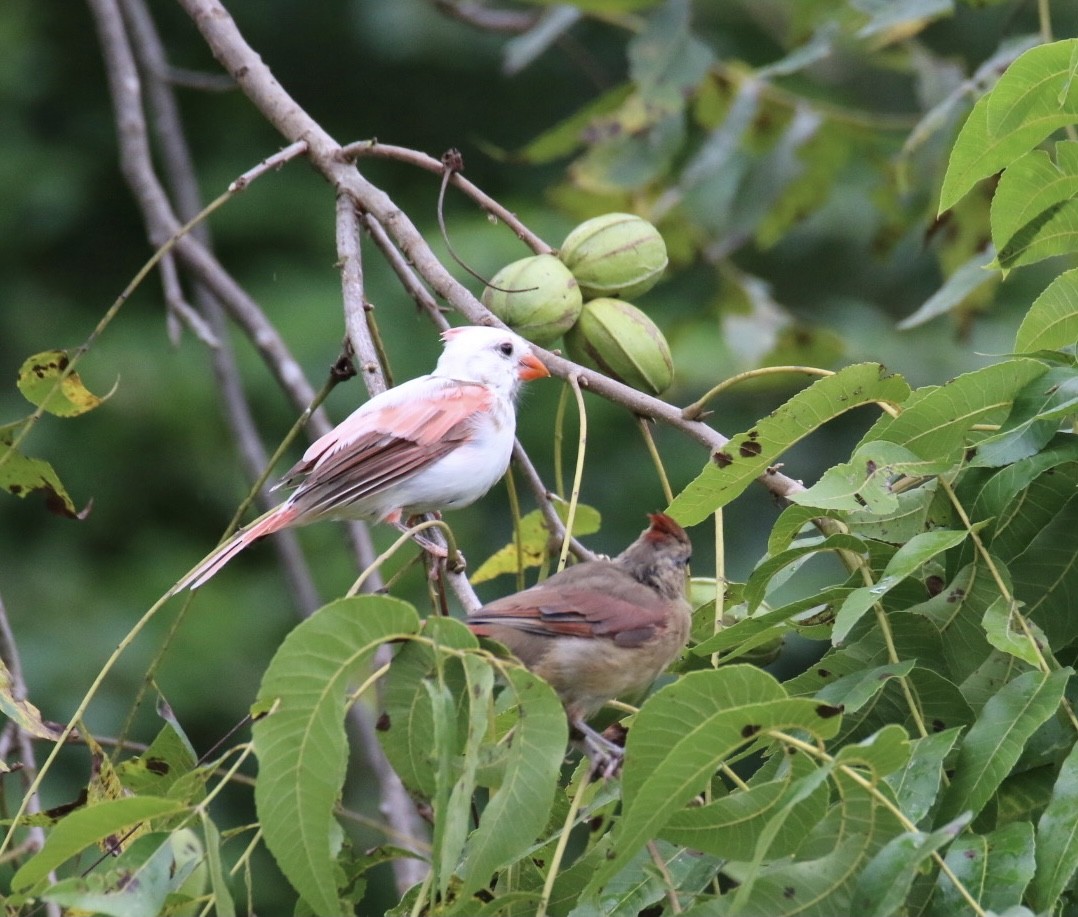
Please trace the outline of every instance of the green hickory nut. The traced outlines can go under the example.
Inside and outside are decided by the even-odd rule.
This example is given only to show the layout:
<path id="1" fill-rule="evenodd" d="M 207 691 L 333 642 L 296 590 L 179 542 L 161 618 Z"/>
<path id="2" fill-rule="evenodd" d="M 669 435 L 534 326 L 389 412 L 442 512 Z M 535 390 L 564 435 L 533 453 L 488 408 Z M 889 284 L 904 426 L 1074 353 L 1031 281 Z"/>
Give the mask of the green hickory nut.
<path id="1" fill-rule="evenodd" d="M 580 319 L 565 336 L 566 351 L 573 360 L 636 388 L 657 395 L 666 390 L 673 382 L 673 362 L 669 347 L 661 331 L 641 310 L 622 300 L 610 298 L 598 298 L 585 303 Z"/>
<path id="2" fill-rule="evenodd" d="M 553 255 L 542 254 L 518 260 L 502 268 L 492 279 L 482 294 L 481 301 L 492 312 L 519 334 L 541 346 L 552 344 L 577 321 L 584 303 L 578 283 L 567 267 Z"/>
<path id="3" fill-rule="evenodd" d="M 650 290 L 659 280 L 668 263 L 667 248 L 661 235 L 651 223 L 636 215 L 621 213 L 609 213 L 583 222 L 570 232 L 559 251 L 559 257 L 575 276 L 586 299 L 605 297 L 632 299 Z"/>

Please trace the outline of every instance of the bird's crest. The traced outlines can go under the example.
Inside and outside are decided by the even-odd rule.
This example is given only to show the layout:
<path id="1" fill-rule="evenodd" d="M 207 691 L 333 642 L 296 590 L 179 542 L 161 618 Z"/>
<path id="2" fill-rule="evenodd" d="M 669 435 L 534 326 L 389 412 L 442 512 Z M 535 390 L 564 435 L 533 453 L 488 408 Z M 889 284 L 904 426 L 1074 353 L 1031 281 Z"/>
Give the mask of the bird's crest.
<path id="1" fill-rule="evenodd" d="M 663 513 L 655 513 L 647 515 L 651 525 L 645 537 L 651 541 L 661 541 L 671 538 L 684 541 L 688 540 L 686 533 L 680 525 L 671 517 Z"/>

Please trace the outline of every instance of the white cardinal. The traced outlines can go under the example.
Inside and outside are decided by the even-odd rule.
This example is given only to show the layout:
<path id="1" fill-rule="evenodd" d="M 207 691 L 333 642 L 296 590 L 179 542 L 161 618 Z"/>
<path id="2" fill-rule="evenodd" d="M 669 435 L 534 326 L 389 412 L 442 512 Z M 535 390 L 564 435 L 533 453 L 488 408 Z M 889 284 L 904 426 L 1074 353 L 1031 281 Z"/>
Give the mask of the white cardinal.
<path id="1" fill-rule="evenodd" d="M 321 520 L 378 520 L 400 526 L 403 516 L 467 506 L 485 494 L 507 471 L 515 436 L 515 397 L 522 382 L 550 375 L 525 340 L 511 331 L 475 326 L 446 330 L 442 335 L 445 346 L 434 371 L 378 394 L 310 446 L 277 486 L 296 486 L 286 501 L 243 529 L 209 555 L 173 588 L 173 592 L 202 585 L 249 544 L 280 529 Z"/>

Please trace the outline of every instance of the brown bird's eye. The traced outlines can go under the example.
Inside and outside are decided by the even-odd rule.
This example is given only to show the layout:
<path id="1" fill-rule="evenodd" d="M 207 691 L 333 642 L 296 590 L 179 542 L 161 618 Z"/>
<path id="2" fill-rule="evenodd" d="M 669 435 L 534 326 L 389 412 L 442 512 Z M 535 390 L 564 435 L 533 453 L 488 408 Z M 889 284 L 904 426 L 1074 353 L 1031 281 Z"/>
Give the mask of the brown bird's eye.
<path id="1" fill-rule="evenodd" d="M 498 349 L 502 355 L 507 357 L 512 355 L 514 349 L 512 342 L 507 341 L 498 345 Z"/>

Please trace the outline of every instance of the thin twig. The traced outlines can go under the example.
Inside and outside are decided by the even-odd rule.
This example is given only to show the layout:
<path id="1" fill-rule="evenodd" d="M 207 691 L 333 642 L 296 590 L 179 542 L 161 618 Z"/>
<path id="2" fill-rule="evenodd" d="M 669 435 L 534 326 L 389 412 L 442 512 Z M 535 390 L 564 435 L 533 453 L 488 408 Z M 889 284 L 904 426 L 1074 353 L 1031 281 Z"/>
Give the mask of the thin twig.
<path id="1" fill-rule="evenodd" d="M 479 205 L 486 212 L 513 230 L 517 237 L 537 254 L 551 253 L 553 249 L 518 219 L 514 214 L 467 179 L 458 171 L 454 171 L 447 180 Z M 391 159 L 441 175 L 446 171 L 442 162 L 436 158 L 412 149 L 371 140 L 351 143 L 344 146 L 340 152 L 347 158 L 369 157 Z"/>

